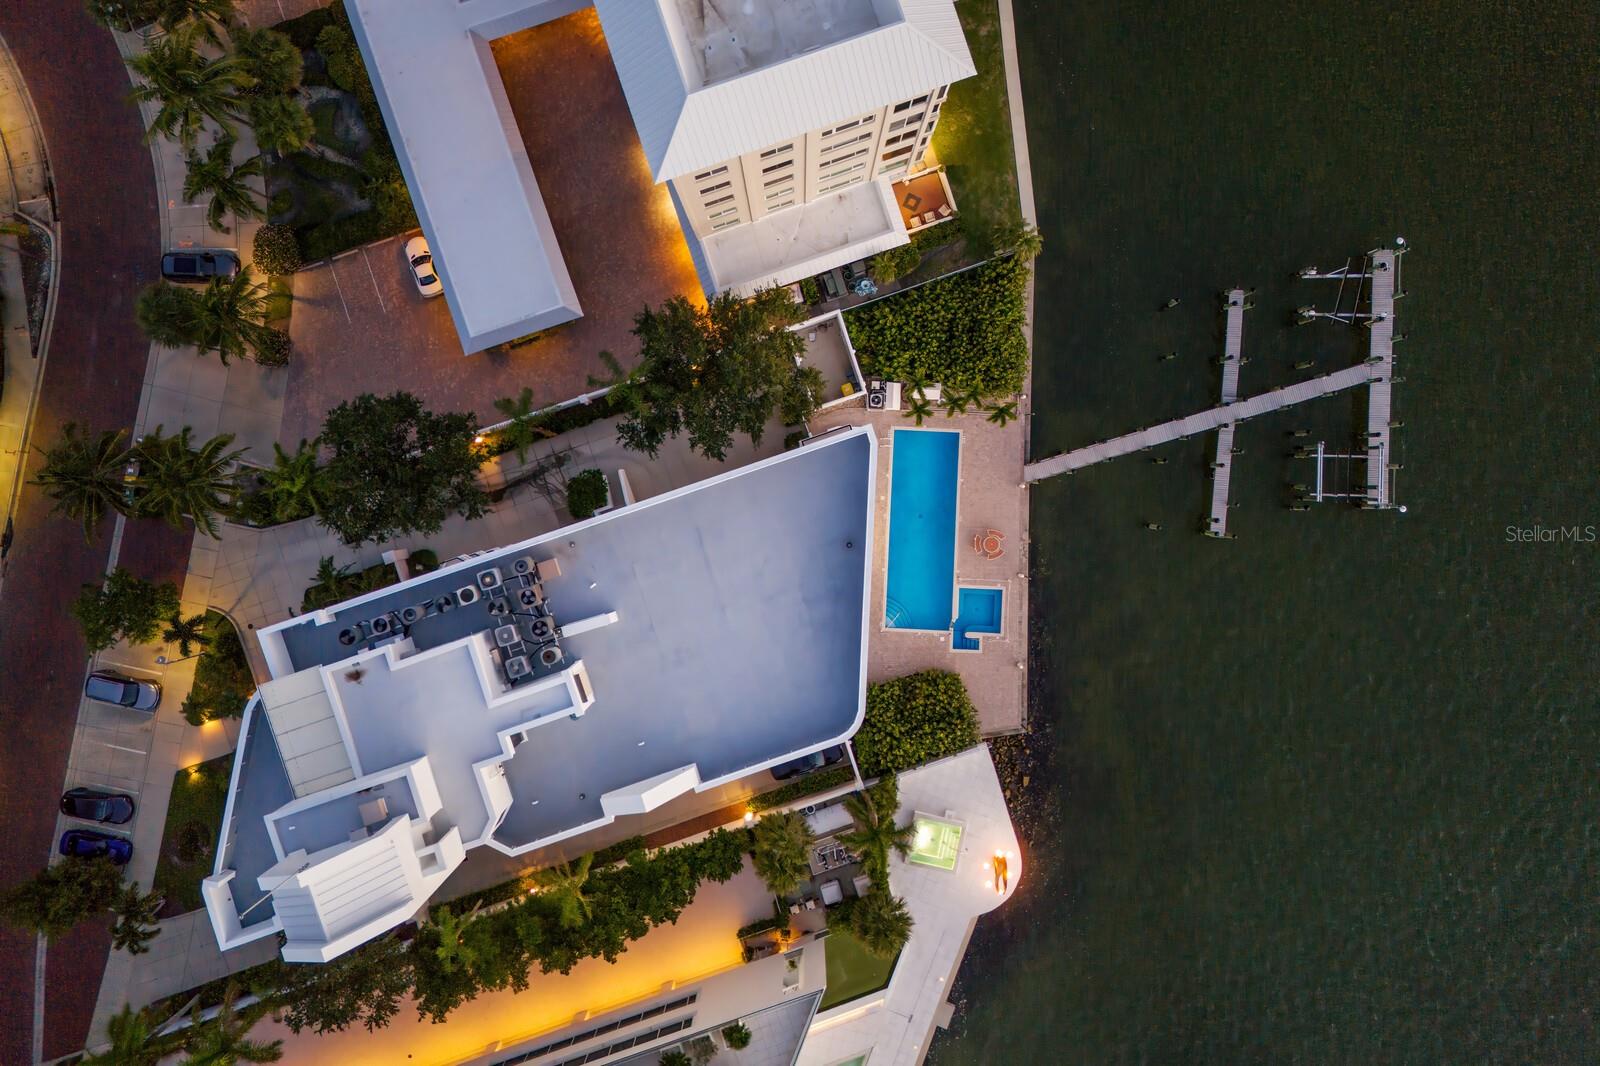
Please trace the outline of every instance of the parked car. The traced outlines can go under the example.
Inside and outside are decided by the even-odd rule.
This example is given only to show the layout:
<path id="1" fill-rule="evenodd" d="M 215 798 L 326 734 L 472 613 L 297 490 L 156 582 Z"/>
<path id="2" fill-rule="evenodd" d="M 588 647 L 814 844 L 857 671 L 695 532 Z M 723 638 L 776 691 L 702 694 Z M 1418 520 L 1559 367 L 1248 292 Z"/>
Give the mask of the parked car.
<path id="1" fill-rule="evenodd" d="M 77 818 L 109 824 L 124 824 L 130 821 L 135 811 L 135 804 L 131 796 L 121 793 L 106 792 L 88 788 L 80 787 L 69 790 L 63 795 L 60 802 L 60 809 L 63 814 Z"/>
<path id="2" fill-rule="evenodd" d="M 93 700 L 143 711 L 154 711 L 160 703 L 163 687 L 158 683 L 150 680 L 130 678 L 111 671 L 95 671 L 88 676 L 85 686 L 85 696 Z"/>
<path id="3" fill-rule="evenodd" d="M 182 282 L 204 282 L 214 277 L 231 277 L 240 271 L 240 260 L 235 253 L 228 251 L 208 251 L 186 250 L 167 253 L 162 260 L 162 276 L 168 280 Z"/>
<path id="4" fill-rule="evenodd" d="M 406 242 L 404 251 L 420 294 L 425 297 L 440 296 L 443 292 L 443 285 L 434 267 L 429 246 L 425 237 L 419 235 Z"/>
<path id="5" fill-rule="evenodd" d="M 774 766 L 771 771 L 773 777 L 778 780 L 785 780 L 809 772 L 839 763 L 845 758 L 844 746 L 835 746 Z"/>
<path id="6" fill-rule="evenodd" d="M 108 857 L 113 864 L 123 865 L 129 862 L 133 849 L 131 842 L 125 838 L 93 830 L 73 829 L 63 833 L 59 843 L 59 853 L 64 856 L 87 858 Z"/>

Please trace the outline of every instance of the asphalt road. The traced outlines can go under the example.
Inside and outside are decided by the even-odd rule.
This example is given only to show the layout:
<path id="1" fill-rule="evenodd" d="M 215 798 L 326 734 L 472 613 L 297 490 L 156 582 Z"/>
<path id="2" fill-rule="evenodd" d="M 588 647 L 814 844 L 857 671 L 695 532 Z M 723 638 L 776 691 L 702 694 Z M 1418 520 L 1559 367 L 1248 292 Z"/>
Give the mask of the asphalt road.
<path id="1" fill-rule="evenodd" d="M 34 443 L 47 446 L 74 418 L 96 429 L 133 425 L 149 346 L 135 326 L 132 310 L 137 291 L 159 272 L 159 218 L 152 165 L 121 58 L 109 33 L 94 24 L 75 0 L 8 0 L 0 6 L 0 36 L 11 51 L 33 98 L 44 133 L 62 232 L 58 302 L 34 434 Z M 48 503 L 36 489 L 26 488 L 19 501 L 15 536 L 0 597 L 0 718 L 7 728 L 0 766 L 0 884 L 9 885 L 36 873 L 51 851 L 57 797 L 65 776 L 86 649 L 65 606 L 83 583 L 98 579 L 108 561 L 110 523 L 92 545 L 72 523 L 48 517 Z M 52 946 L 46 966 L 44 1057 L 48 1059 L 82 1047 L 110 945 L 105 927 L 88 924 Z M 35 975 L 33 937 L 0 931 L 0 1063 L 31 1062 Z M 153 576 L 182 575 L 191 537 L 145 521 L 125 543 L 121 564 Z M 27 464 L 30 477 L 39 464 L 36 453 Z"/>

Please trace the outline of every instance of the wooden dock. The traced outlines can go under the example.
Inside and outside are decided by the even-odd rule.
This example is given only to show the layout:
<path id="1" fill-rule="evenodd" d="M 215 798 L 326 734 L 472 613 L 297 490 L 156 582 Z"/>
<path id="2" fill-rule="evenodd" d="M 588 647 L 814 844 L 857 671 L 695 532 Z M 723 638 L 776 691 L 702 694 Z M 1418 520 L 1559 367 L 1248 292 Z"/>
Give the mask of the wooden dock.
<path id="1" fill-rule="evenodd" d="M 1379 249 L 1370 256 L 1371 294 L 1370 344 L 1368 367 L 1372 374 L 1368 397 L 1366 446 L 1367 464 L 1365 504 L 1370 507 L 1385 508 L 1393 506 L 1391 428 L 1394 325 L 1399 258 L 1393 250 Z"/>
<path id="2" fill-rule="evenodd" d="M 1246 295 L 1243 289 L 1236 288 L 1227 292 L 1224 307 L 1226 315 L 1224 352 L 1222 363 L 1220 399 L 1223 407 L 1237 403 L 1239 377 L 1242 360 L 1242 334 Z M 1235 426 L 1231 421 L 1219 427 L 1212 473 L 1213 478 L 1210 511 L 1206 533 L 1212 536 L 1224 538 L 1227 534 L 1227 517 L 1231 480 L 1231 465 Z"/>
<path id="3" fill-rule="evenodd" d="M 1030 482 L 1069 472 L 1158 445 L 1217 430 L 1227 423 L 1238 422 L 1327 395 L 1371 383 L 1375 367 L 1360 365 L 1316 377 L 1260 395 L 1166 422 L 1026 465 L 1024 469 L 1025 479 Z"/>

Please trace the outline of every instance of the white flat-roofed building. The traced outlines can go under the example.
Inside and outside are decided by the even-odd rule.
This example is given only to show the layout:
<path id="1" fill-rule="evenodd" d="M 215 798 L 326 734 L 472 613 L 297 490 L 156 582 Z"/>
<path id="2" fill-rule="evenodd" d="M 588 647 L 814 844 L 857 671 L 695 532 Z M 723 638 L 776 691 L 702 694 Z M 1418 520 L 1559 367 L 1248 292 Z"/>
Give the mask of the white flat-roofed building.
<path id="1" fill-rule="evenodd" d="M 909 242 L 890 185 L 919 169 L 950 84 L 976 73 L 952 0 L 596 0 L 595 6 L 653 178 L 668 184 L 702 285 L 708 294 L 784 284 Z M 470 353 L 579 317 L 582 311 L 505 93 L 489 42 L 590 6 L 582 0 L 344 0 L 465 349 Z"/>
<path id="2" fill-rule="evenodd" d="M 281 930 L 289 961 L 325 961 L 413 916 L 475 846 L 517 855 L 656 809 L 681 796 L 726 785 L 785 761 L 838 744 L 858 729 L 864 708 L 876 445 L 871 427 L 863 427 L 258 631 L 271 676 L 247 706 L 215 870 L 202 887 L 215 931 L 225 949 Z"/>

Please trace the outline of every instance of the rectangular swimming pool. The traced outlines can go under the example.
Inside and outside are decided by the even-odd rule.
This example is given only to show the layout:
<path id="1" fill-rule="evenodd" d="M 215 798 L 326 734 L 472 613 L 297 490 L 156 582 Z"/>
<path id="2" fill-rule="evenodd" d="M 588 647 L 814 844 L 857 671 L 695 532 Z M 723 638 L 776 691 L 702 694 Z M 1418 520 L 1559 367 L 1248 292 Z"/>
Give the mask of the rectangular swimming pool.
<path id="1" fill-rule="evenodd" d="M 953 431 L 899 429 L 893 430 L 885 624 L 891 628 L 947 632 L 953 616 L 956 517 L 958 491 L 960 434 Z"/>

